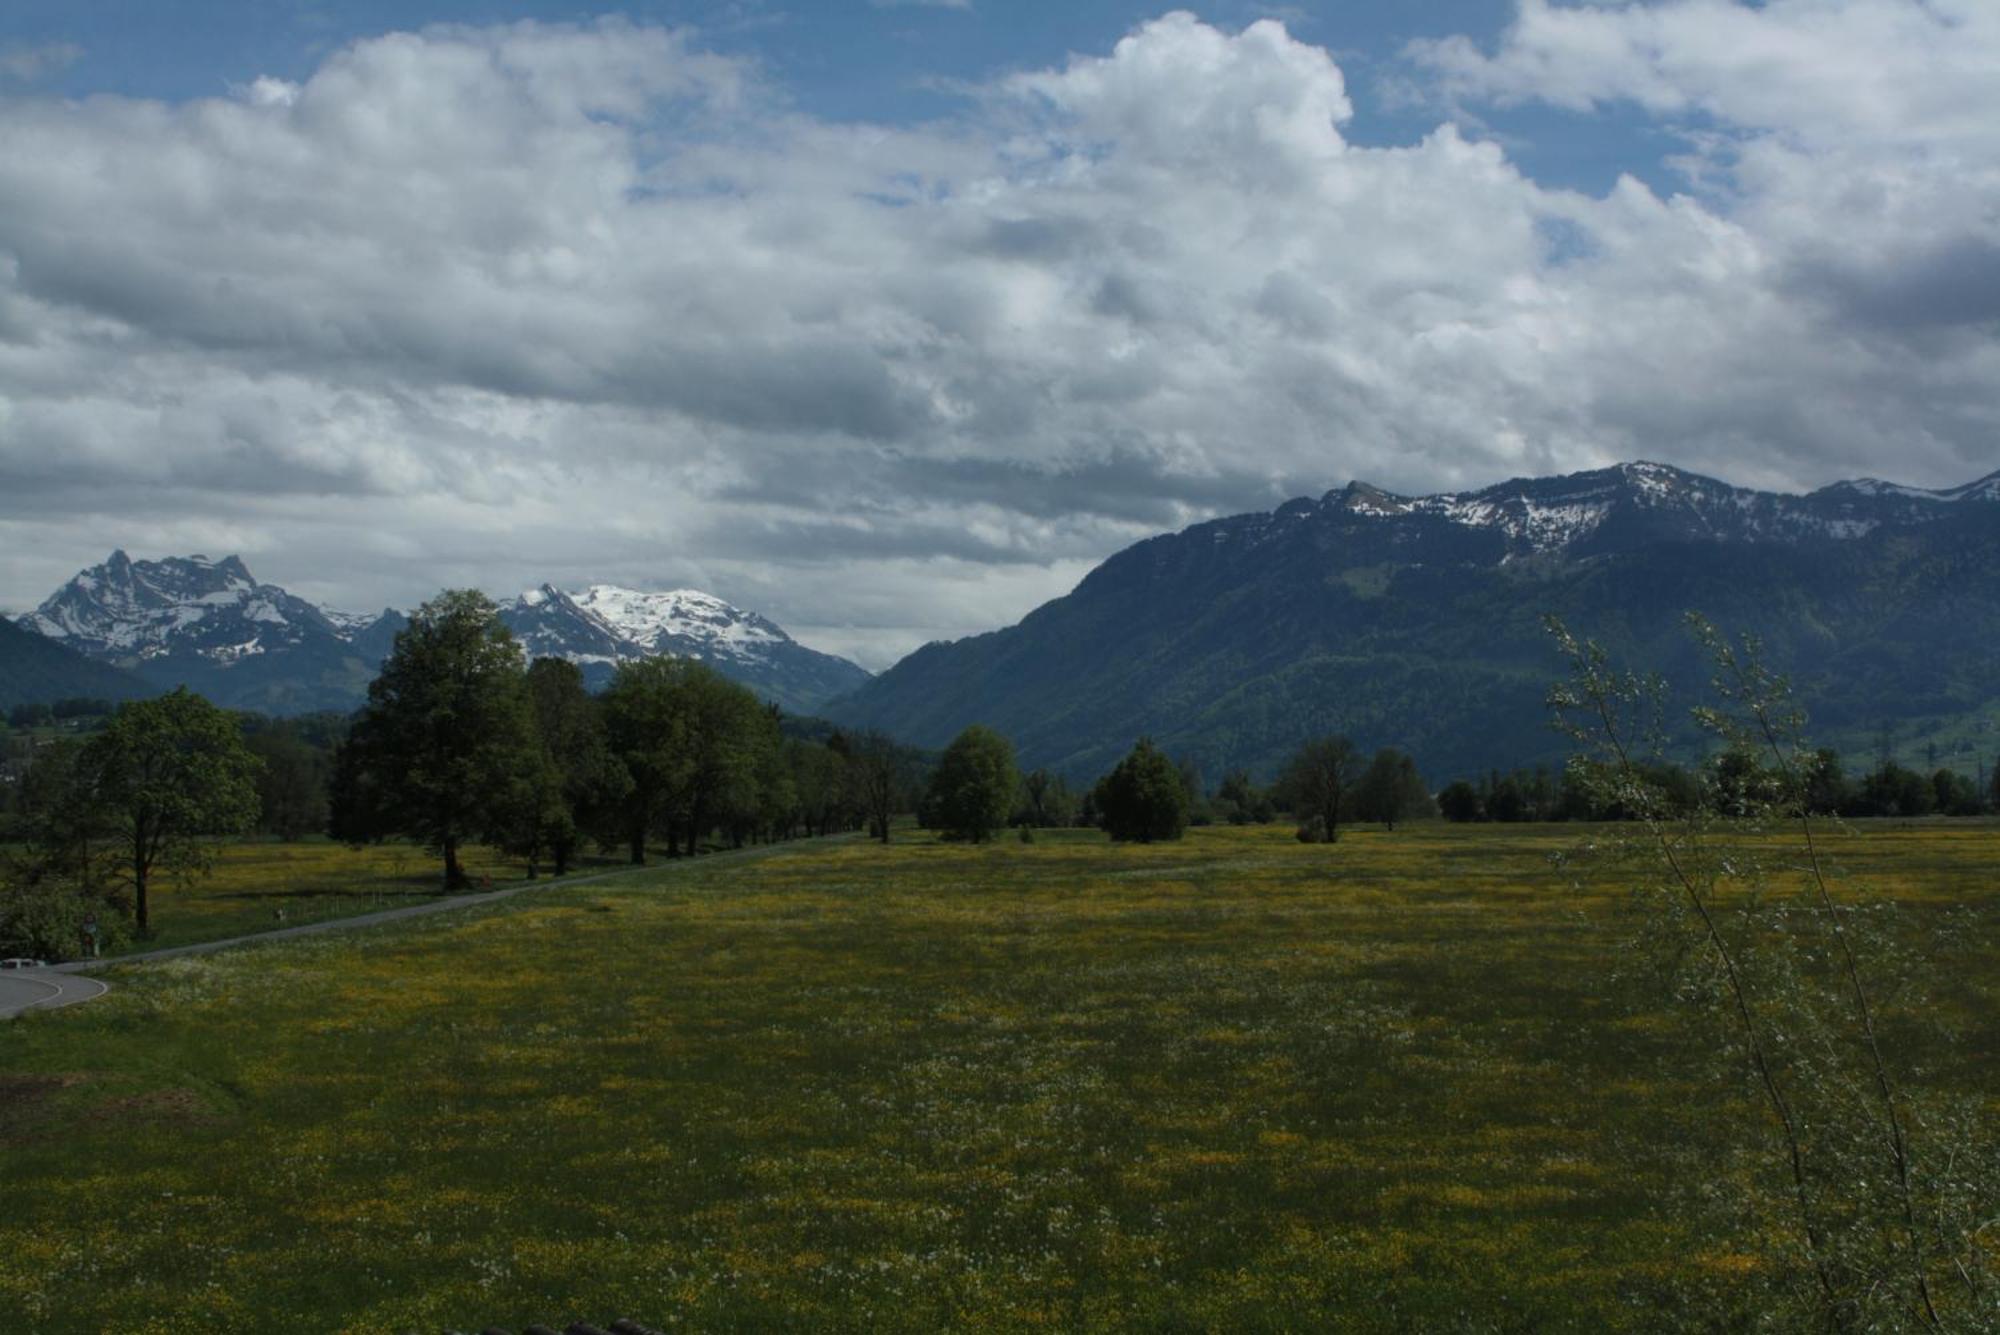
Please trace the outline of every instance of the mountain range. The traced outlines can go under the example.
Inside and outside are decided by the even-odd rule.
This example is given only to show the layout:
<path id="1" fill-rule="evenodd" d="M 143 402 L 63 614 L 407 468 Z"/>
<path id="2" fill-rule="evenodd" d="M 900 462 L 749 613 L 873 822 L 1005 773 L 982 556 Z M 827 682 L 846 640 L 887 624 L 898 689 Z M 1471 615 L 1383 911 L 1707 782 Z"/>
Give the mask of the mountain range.
<path id="1" fill-rule="evenodd" d="M 18 623 L 40 640 L 39 654 L 74 652 L 100 672 L 121 671 L 160 690 L 184 684 L 225 706 L 277 714 L 354 708 L 408 619 L 393 608 L 368 617 L 329 610 L 255 578 L 239 558 L 180 557 L 137 561 L 116 550 L 106 562 L 81 572 Z M 660 654 L 701 659 L 791 711 L 805 711 L 866 681 L 868 673 L 852 663 L 802 646 L 769 620 L 698 591 L 640 592 L 601 584 L 573 594 L 546 584 L 502 606 L 500 615 L 530 656 L 556 656 L 579 663 L 590 686 L 601 687 L 620 663 Z M 0 669 L 25 652 L 18 647 L 0 655 Z M 63 690 L 59 694 L 113 694 L 109 691 Z"/>
<path id="2" fill-rule="evenodd" d="M 1681 619 L 1699 609 L 1727 630 L 1760 635 L 1771 663 L 1791 675 L 1823 734 L 1850 744 L 1882 733 L 1971 743 L 2000 709 L 2000 472 L 1954 490 L 1928 491 L 1864 478 L 1799 496 L 1754 491 L 1658 464 L 1638 463 L 1560 477 L 1516 480 L 1476 491 L 1412 497 L 1361 484 L 1145 540 L 1105 561 L 1075 588 L 1006 630 L 923 647 L 825 711 L 844 724 L 885 727 L 916 746 L 937 746 L 975 720 L 1012 737 L 1022 760 L 1084 779 L 1104 772 L 1142 734 L 1215 776 L 1238 764 L 1268 776 L 1305 735 L 1333 731 L 1410 750 L 1433 779 L 1560 758 L 1567 746 L 1547 727 L 1544 694 L 1563 669 L 1541 620 L 1552 611 L 1632 664 L 1689 684 L 1707 680 Z"/>
<path id="3" fill-rule="evenodd" d="M 798 644 L 772 622 L 701 592 L 539 586 L 501 611 L 527 653 L 572 659 L 597 687 L 622 663 L 658 653 L 699 658 L 792 711 L 885 730 L 916 746 L 938 748 L 969 722 L 986 722 L 1012 737 L 1022 762 L 1086 780 L 1104 772 L 1142 734 L 1214 777 L 1235 766 L 1268 777 L 1305 735 L 1333 731 L 1410 750 L 1433 781 L 1561 758 L 1566 746 L 1546 725 L 1545 692 L 1563 670 L 1541 620 L 1552 611 L 1629 663 L 1690 687 L 1708 677 L 1681 623 L 1688 609 L 1763 640 L 1769 662 L 1792 677 L 1822 739 L 1854 751 L 1893 745 L 1907 762 L 1991 754 L 2000 737 L 2000 472 L 1961 487 L 1931 491 L 1863 478 L 1800 495 L 1755 491 L 1655 463 L 1634 464 L 1440 495 L 1403 496 L 1363 483 L 1145 540 L 1109 558 L 1071 591 L 1004 630 L 921 648 L 879 676 Z M 184 683 L 231 707 L 285 713 L 354 707 L 405 617 L 343 615 L 256 580 L 238 558 L 132 561 L 121 552 L 73 579 L 0 639 L 0 697 L 30 681 L 37 695 L 126 695 Z"/>

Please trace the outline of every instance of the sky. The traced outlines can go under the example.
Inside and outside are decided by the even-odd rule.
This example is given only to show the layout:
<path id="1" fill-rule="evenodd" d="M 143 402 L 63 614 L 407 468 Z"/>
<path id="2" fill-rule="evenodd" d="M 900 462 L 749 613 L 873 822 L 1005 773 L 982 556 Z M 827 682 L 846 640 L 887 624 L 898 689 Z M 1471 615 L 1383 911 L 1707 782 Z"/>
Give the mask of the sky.
<path id="1" fill-rule="evenodd" d="M 1801 490 L 1857 475 L 1948 487 L 2000 469 L 2000 7 L 1989 0 L 1444 0 L 1154 8 L 1099 0 L 744 0 L 592 6 L 475 0 L 4 0 L 0 36 L 0 606 L 27 609 L 116 546 L 138 556 L 241 554 L 257 576 L 338 608 L 410 607 L 441 587 L 698 587 L 770 616 L 804 642 L 879 669 L 919 644 L 1007 625 L 1144 536 L 1361 480 L 1415 494 L 1651 458 L 1748 485 Z"/>

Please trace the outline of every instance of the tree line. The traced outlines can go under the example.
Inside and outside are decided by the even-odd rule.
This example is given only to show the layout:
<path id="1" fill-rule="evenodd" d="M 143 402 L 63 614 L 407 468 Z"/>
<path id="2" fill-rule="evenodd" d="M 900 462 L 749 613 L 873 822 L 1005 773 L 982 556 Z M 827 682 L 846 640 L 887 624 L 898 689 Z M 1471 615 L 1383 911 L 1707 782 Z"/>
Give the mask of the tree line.
<path id="1" fill-rule="evenodd" d="M 1435 813 L 1432 797 L 1411 756 L 1389 747 L 1369 756 L 1344 735 L 1315 738 L 1301 745 L 1274 783 L 1260 789 L 1243 770 L 1232 770 L 1212 794 L 1203 790 L 1197 767 L 1189 759 L 1172 759 L 1145 737 L 1110 771 L 1082 793 L 1045 768 L 1019 775 L 1010 742 L 989 728 L 976 724 L 962 731 L 946 749 L 924 788 L 917 812 L 920 823 L 951 839 L 983 842 L 1010 825 L 1023 831 L 1071 825 L 1101 828 L 1116 842 L 1153 842 L 1180 839 L 1188 828 L 1223 819 L 1235 824 L 1268 823 L 1287 811 L 1297 819 L 1300 841 L 1337 842 L 1343 823 L 1372 822 L 1389 827 Z"/>
<path id="2" fill-rule="evenodd" d="M 162 877 L 185 884 L 210 867 L 224 840 L 260 831 L 288 840 L 324 832 L 352 844 L 407 837 L 438 855 L 445 889 L 469 884 L 460 853 L 470 843 L 488 844 L 522 860 L 529 874 L 569 872 L 587 846 L 616 848 L 637 864 L 663 844 L 667 855 L 865 828 L 886 842 L 896 815 L 913 807 L 923 758 L 878 732 L 794 735 L 777 709 L 699 662 L 662 658 L 622 665 L 605 691 L 591 695 L 576 665 L 555 658 L 526 661 L 489 600 L 474 591 L 450 591 L 424 605 L 401 633 L 358 714 L 277 720 L 228 713 L 187 690 L 117 707 L 93 733 L 32 743 L 1 786 L 0 954 L 70 954 L 93 927 L 107 946 L 128 930 L 150 935 L 153 888 Z"/>
<path id="3" fill-rule="evenodd" d="M 1859 776 L 1849 775 L 1837 750 L 1822 748 L 1812 752 L 1802 777 L 1806 809 L 1813 815 L 1859 818 L 1948 816 L 1971 817 L 2000 813 L 2000 761 L 1976 778 L 1942 767 L 1927 775 L 1884 757 Z M 1636 814 L 1570 768 L 1558 773 L 1539 767 L 1503 773 L 1495 770 L 1476 780 L 1455 780 L 1436 795 L 1442 817 L 1453 822 L 1503 822 L 1617 821 L 1634 819 Z M 1731 815 L 1742 810 L 1777 782 L 1757 755 L 1742 748 L 1725 748 L 1694 767 L 1656 760 L 1641 764 L 1648 784 L 1679 812 L 1705 809 Z"/>
<path id="4" fill-rule="evenodd" d="M 475 591 L 451 591 L 422 606 L 401 633 L 335 757 L 330 788 L 330 831 L 350 843 L 402 836 L 422 842 L 441 858 L 447 888 L 467 883 L 459 853 L 469 843 L 486 843 L 525 861 L 531 878 L 543 868 L 565 875 L 587 844 L 619 848 L 637 866 L 661 843 L 668 857 L 690 856 L 718 844 L 732 847 L 866 827 L 883 841 L 911 786 L 912 754 L 881 733 L 831 734 L 822 742 L 786 735 L 780 711 L 699 661 L 661 657 L 622 664 L 604 691 L 591 695 L 576 664 L 548 657 L 526 662 L 489 599 Z"/>

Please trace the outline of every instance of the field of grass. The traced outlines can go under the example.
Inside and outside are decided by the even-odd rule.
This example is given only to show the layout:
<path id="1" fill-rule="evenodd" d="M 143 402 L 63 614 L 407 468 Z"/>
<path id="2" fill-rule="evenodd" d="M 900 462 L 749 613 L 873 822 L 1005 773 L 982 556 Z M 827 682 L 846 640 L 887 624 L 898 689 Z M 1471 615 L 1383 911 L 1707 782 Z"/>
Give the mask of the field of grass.
<path id="1" fill-rule="evenodd" d="M 1627 948 L 1634 927 L 1617 876 L 1580 888 L 1549 864 L 1577 829 L 1426 826 L 1305 847 L 1285 829 L 1199 829 L 1184 844 L 1114 848 L 1082 832 L 989 846 L 816 844 L 753 861 L 717 858 L 436 919 L 117 971 L 105 1000 L 0 1026 L 0 1311 L 21 1331 L 444 1330 L 629 1317 L 698 1329 L 1751 1329 L 1770 1303 L 1754 1202 L 1764 1183 L 1753 1116 L 1702 1053 L 1703 1040 Z M 1909 940 L 1933 965 L 1924 1012 L 1890 1017 L 1891 1046 L 1930 1086 L 1983 1096 L 1987 1133 L 2000 1135 L 2000 829 L 1963 824 L 1870 830 L 1838 846 L 1859 876 L 1908 905 Z"/>
<path id="2" fill-rule="evenodd" d="M 417 846 L 395 842 L 356 848 L 324 840 L 302 842 L 246 841 L 224 846 L 211 872 L 183 890 L 163 881 L 150 891 L 151 939 L 127 939 L 115 953 L 124 954 L 227 938 L 425 902 L 443 894 L 439 859 Z M 465 851 L 464 864 L 476 887 L 485 879 L 497 886 L 524 878 L 525 865 L 476 846 Z"/>

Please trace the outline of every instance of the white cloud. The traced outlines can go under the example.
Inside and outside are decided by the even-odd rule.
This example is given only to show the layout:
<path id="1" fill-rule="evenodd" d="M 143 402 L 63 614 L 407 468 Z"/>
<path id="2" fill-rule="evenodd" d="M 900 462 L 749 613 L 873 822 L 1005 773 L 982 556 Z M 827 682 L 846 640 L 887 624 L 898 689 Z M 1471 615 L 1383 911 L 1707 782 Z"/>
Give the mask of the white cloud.
<path id="1" fill-rule="evenodd" d="M 265 107 L 276 106 L 290 106 L 296 102 L 300 91 L 299 84 L 268 76 L 261 76 L 239 91 L 241 96 L 253 105 Z"/>
<path id="2" fill-rule="evenodd" d="M 1419 53 L 1440 90 L 1466 102 L 1538 97 L 1581 110 L 1625 100 L 1707 137 L 1690 145 L 1710 184 L 1668 199 L 1629 179 L 1601 199 L 1545 188 L 1450 126 L 1403 148 L 1358 148 L 1341 133 L 1358 114 L 1335 60 L 1267 20 L 1231 34 L 1172 13 L 1097 55 L 981 89 L 958 121 L 913 129 L 827 124 L 797 115 L 749 67 L 702 52 L 681 34 L 620 22 L 398 33 L 341 50 L 300 84 L 260 78 L 229 98 L 171 106 L 123 99 L 0 103 L 0 539 L 12 557 L 0 599 L 27 604 L 103 549 L 241 548 L 260 574 L 351 605 L 416 600 L 441 583 L 605 579 L 706 586 L 877 663 L 925 637 L 988 628 L 1065 589 L 1092 561 L 1146 532 L 1362 477 L 1405 488 L 1453 485 L 1644 455 L 1768 484 L 1812 483 L 1853 472 L 1952 482 L 1992 468 L 2000 406 L 2000 133 L 1964 113 L 1949 71 L 2000 56 L 2000 31 L 1972 6 L 1692 2 L 1576 12 L 1532 3 L 1493 52 L 1449 42 Z"/>

